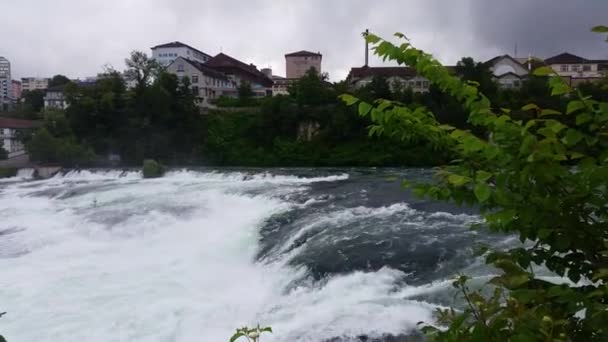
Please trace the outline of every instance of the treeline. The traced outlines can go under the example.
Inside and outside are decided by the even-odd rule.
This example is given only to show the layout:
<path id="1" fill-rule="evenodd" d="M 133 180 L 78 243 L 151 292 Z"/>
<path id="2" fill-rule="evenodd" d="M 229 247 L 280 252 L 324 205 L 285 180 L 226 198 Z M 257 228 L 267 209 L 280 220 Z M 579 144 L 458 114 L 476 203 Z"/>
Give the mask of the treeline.
<path id="1" fill-rule="evenodd" d="M 312 71 L 289 88 L 289 95 L 258 99 L 252 98 L 253 93 L 247 84 L 240 86 L 238 99 L 222 98 L 216 101 L 218 109 L 201 115 L 188 79 L 165 73 L 155 62 L 142 53 L 134 52 L 127 62 L 129 76 L 136 81 L 135 87 L 128 90 L 121 74 L 113 71 L 105 72 L 94 84 L 66 84 L 66 94 L 70 105 L 66 111 L 52 110 L 44 112 L 44 126 L 26 139 L 26 146 L 33 160 L 74 166 L 107 165 L 111 159 L 124 165 L 140 165 L 144 159 L 154 159 L 169 165 L 292 166 L 426 166 L 444 164 L 453 158 L 446 152 L 432 147 L 424 138 L 405 141 L 398 136 L 369 137 L 368 129 L 372 122 L 369 117 L 359 117 L 356 110 L 346 106 L 338 99 L 339 95 L 350 91 L 345 82 L 330 84 L 324 76 Z M 552 97 L 545 78 L 532 77 L 516 90 L 499 89 L 492 79 L 492 74 L 484 64 L 465 57 L 454 70 L 465 80 L 478 83 L 482 92 L 487 95 L 498 108 L 520 108 L 529 103 L 535 103 L 544 108 L 564 108 L 566 104 L 563 99 Z M 390 84 L 385 78 L 375 77 L 370 84 L 355 91 L 355 96 L 369 102 L 381 98 L 396 101 L 412 108 L 422 105 L 430 109 L 440 122 L 467 129 L 468 116 L 458 101 L 432 85 L 428 93 L 420 94 L 398 84 Z M 599 99 L 607 96 L 607 82 L 583 85 L 585 92 Z M 522 110 L 510 112 L 512 116 L 524 118 L 533 114 Z"/>

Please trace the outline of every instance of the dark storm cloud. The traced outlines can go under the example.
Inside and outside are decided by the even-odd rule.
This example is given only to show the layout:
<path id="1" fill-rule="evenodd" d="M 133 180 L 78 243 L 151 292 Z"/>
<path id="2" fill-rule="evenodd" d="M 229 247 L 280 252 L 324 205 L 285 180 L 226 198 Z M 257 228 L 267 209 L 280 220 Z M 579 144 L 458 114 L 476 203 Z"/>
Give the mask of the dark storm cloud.
<path id="1" fill-rule="evenodd" d="M 517 44 L 520 58 L 531 54 L 546 58 L 566 51 L 590 58 L 608 58 L 608 45 L 596 34 L 591 33 L 590 29 L 594 26 L 608 23 L 608 0 L 524 0 L 492 1 L 476 0 L 475 5 L 471 5 L 471 17 L 474 23 L 473 31 L 477 38 L 479 46 L 494 47 L 497 52 L 513 54 L 515 45 Z"/>
<path id="2" fill-rule="evenodd" d="M 608 0 L 449 0 L 248 0 L 32 0 L 0 0 L 4 20 L 0 22 L 0 54 L 12 60 L 14 76 L 47 76 L 60 73 L 73 77 L 94 76 L 106 63 L 122 69 L 124 58 L 134 49 L 149 51 L 150 46 L 178 39 L 213 55 L 221 51 L 260 67 L 272 66 L 276 74 L 284 74 L 284 54 L 303 49 L 319 51 L 324 55 L 323 68 L 330 73 L 332 80 L 344 79 L 351 66 L 362 66 L 364 59 L 361 33 L 366 27 L 385 37 L 397 31 L 406 33 L 415 45 L 432 53 L 445 63 L 455 63 L 462 55 L 485 59 L 497 54 L 511 53 L 516 42 L 521 56 L 530 53 L 544 57 L 567 50 L 589 57 L 606 57 L 606 45 L 587 30 L 594 24 L 607 24 Z M 380 60 L 372 59 L 373 65 L 380 65 Z"/>

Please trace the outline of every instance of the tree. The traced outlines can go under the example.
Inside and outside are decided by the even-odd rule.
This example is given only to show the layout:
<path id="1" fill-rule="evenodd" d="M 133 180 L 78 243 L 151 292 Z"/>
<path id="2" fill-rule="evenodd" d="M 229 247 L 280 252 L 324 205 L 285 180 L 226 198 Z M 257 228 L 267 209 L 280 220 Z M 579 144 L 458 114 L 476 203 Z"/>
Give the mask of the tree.
<path id="1" fill-rule="evenodd" d="M 161 65 L 153 59 L 149 58 L 145 52 L 137 51 L 133 51 L 128 59 L 124 60 L 127 66 L 126 74 L 128 78 L 136 80 L 137 84 L 136 89 L 141 90 L 148 86 L 152 81 L 162 70 Z"/>
<path id="2" fill-rule="evenodd" d="M 471 57 L 464 57 L 456 64 L 456 73 L 465 81 L 471 81 L 479 83 L 478 89 L 489 98 L 494 99 L 498 89 L 496 84 L 493 79 L 493 73 L 485 63 L 477 62 Z"/>
<path id="3" fill-rule="evenodd" d="M 247 81 L 242 81 L 238 87 L 237 89 L 238 93 L 238 98 L 241 105 L 245 105 L 250 103 L 254 95 L 254 93 L 251 86 L 251 83 Z"/>
<path id="4" fill-rule="evenodd" d="M 23 102 L 23 106 L 28 106 L 34 112 L 39 113 L 44 107 L 44 98 L 45 92 L 39 89 L 35 89 L 37 90 L 26 91 L 22 94 Z"/>
<path id="5" fill-rule="evenodd" d="M 455 77 L 430 55 L 416 49 L 406 42 L 399 47 L 374 35 L 366 35 L 367 41 L 375 46 L 376 54 L 383 58 L 410 65 L 432 82 L 458 100 L 469 113 L 469 124 L 481 128 L 481 134 L 440 124 L 429 110 L 423 107 L 409 108 L 390 101 L 381 100 L 371 104 L 348 95 L 341 97 L 348 105 L 358 104 L 360 115 L 370 116 L 374 124 L 369 131 L 375 135 L 400 136 L 407 140 L 424 138 L 437 148 L 450 150 L 456 155 L 454 162 L 437 170 L 434 184 L 417 184 L 414 190 L 417 194 L 462 205 L 477 206 L 485 219 L 485 226 L 490 231 L 518 235 L 523 245 L 507 250 L 489 251 L 487 247 L 480 250 L 487 263 L 500 270 L 500 274 L 490 280 L 493 294 L 486 298 L 482 292 L 469 289 L 466 276 L 459 277 L 453 285 L 460 290 L 467 304 L 461 313 L 451 309 L 438 311 L 439 323 L 448 329 L 439 329 L 427 324 L 423 329 L 433 341 L 603 341 L 608 340 L 608 248 L 608 190 L 606 183 L 608 172 L 608 102 L 601 102 L 584 96 L 567 85 L 551 68 L 541 67 L 534 72 L 535 76 L 546 77 L 552 96 L 569 98 L 566 109 L 561 111 L 528 104 L 522 110 L 534 112 L 534 117 L 526 121 L 512 118 L 509 110 L 494 110 L 491 102 L 475 84 L 468 84 Z M 560 284 L 540 277 L 534 270 L 543 268 L 570 281 Z"/>
<path id="6" fill-rule="evenodd" d="M 53 87 L 65 85 L 71 82 L 71 80 L 65 76 L 63 75 L 56 75 L 52 77 L 48 84 L 48 87 L 51 88 Z"/>
<path id="7" fill-rule="evenodd" d="M 291 96 L 295 99 L 297 104 L 301 106 L 308 105 L 312 106 L 326 104 L 334 101 L 335 97 L 329 89 L 329 84 L 327 83 L 324 75 L 320 75 L 315 68 L 311 68 L 304 76 L 292 84 L 289 89 L 290 96 Z"/>

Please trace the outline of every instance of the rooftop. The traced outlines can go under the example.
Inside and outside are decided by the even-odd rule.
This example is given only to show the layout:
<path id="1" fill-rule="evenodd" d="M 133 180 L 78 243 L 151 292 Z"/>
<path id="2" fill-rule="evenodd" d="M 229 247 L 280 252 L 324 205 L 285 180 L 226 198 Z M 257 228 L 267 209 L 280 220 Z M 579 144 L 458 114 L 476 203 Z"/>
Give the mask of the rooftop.
<path id="1" fill-rule="evenodd" d="M 213 77 L 217 79 L 220 79 L 227 80 L 227 77 L 222 73 L 218 71 L 213 69 L 213 68 L 202 63 L 185 58 L 181 57 L 177 59 L 182 59 L 204 74 Z"/>
<path id="2" fill-rule="evenodd" d="M 184 43 L 177 41 L 173 42 L 157 45 L 151 48 L 153 50 L 161 48 L 174 48 L 185 47 L 200 53 L 210 58 L 212 57 L 210 55 L 191 46 Z"/>
<path id="3" fill-rule="evenodd" d="M 418 75 L 417 71 L 411 67 L 376 67 L 362 66 L 364 67 L 352 68 L 347 78 L 350 79 L 355 78 L 376 77 L 376 76 L 388 78 L 391 77 L 396 77 L 409 78 L 414 77 Z M 451 72 L 455 72 L 455 67 L 451 66 L 445 66 Z"/>
<path id="4" fill-rule="evenodd" d="M 320 52 L 316 53 L 304 50 L 301 50 L 301 51 L 290 53 L 285 55 L 285 57 L 308 57 L 315 56 L 322 57 L 322 55 Z"/>
<path id="5" fill-rule="evenodd" d="M 3 117 L 0 117 L 0 128 L 13 128 L 17 129 L 32 128 L 39 126 L 41 123 L 40 121 L 36 121 L 19 119 Z"/>
<path id="6" fill-rule="evenodd" d="M 251 64 L 247 64 L 232 57 L 224 53 L 220 53 L 205 63 L 205 66 L 208 66 L 212 68 L 235 68 L 248 73 L 256 78 L 260 80 L 260 82 L 268 85 L 272 85 L 272 80 L 263 73 L 257 69 L 255 65 Z"/>

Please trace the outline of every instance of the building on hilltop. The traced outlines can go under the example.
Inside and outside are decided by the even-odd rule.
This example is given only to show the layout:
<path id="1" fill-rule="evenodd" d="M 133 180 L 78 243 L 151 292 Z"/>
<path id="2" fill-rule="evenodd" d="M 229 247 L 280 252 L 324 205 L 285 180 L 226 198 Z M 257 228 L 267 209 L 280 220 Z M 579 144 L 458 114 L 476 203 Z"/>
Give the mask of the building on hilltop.
<path id="1" fill-rule="evenodd" d="M 546 59 L 544 62 L 547 66 L 551 67 L 558 75 L 570 80 L 570 85 L 576 86 L 582 83 L 596 81 L 608 75 L 608 60 L 591 60 L 575 55 L 566 52 Z"/>
<path id="2" fill-rule="evenodd" d="M 44 98 L 44 109 L 58 109 L 65 110 L 68 106 L 68 102 L 65 94 L 66 86 L 68 85 L 61 85 L 48 88 L 46 90 Z"/>
<path id="3" fill-rule="evenodd" d="M 320 75 L 322 72 L 322 53 L 315 53 L 303 50 L 298 52 L 290 53 L 285 55 L 286 63 L 286 79 L 298 79 L 304 76 L 309 70 L 314 68 Z"/>
<path id="4" fill-rule="evenodd" d="M 23 144 L 19 139 L 18 131 L 32 129 L 39 126 L 40 122 L 34 121 L 0 117 L 0 147 L 3 147 L 8 153 L 9 158 L 17 157 L 26 153 Z"/>
<path id="5" fill-rule="evenodd" d="M 253 64 L 247 64 L 236 59 L 224 53 L 220 53 L 205 63 L 206 66 L 222 73 L 238 87 L 245 82 L 249 83 L 256 97 L 272 96 L 272 87 L 273 83 L 272 79 L 257 69 L 257 67 Z M 237 95 L 236 88 L 232 97 Z"/>
<path id="6" fill-rule="evenodd" d="M 222 73 L 200 62 L 187 59 L 179 56 L 178 58 L 166 68 L 167 72 L 174 74 L 181 80 L 188 78 L 190 82 L 193 92 L 197 95 L 199 107 L 208 108 L 213 108 L 212 101 L 223 95 L 228 96 L 234 96 L 236 93 L 236 87 L 235 83 Z"/>
<path id="7" fill-rule="evenodd" d="M 10 61 L 4 57 L 0 56 L 0 111 L 7 111 L 11 109 L 13 105 L 12 93 L 12 89 L 11 66 Z"/>
<path id="8" fill-rule="evenodd" d="M 399 87 L 410 88 L 413 92 L 423 93 L 428 92 L 430 87 L 430 82 L 425 78 L 419 75 L 414 68 L 408 67 L 376 67 L 362 66 L 364 67 L 351 68 L 346 80 L 349 87 L 353 89 L 358 89 L 370 84 L 375 77 L 381 77 L 385 79 L 391 88 L 392 91 Z"/>
<path id="9" fill-rule="evenodd" d="M 492 58 L 484 63 L 492 72 L 495 81 L 499 87 L 509 89 L 515 89 L 520 88 L 524 80 L 527 79 L 532 69 L 532 58 L 520 59 L 513 58 L 509 55 L 503 55 Z"/>
<path id="10" fill-rule="evenodd" d="M 21 78 L 22 93 L 23 92 L 31 91 L 36 90 L 44 90 L 48 88 L 48 85 L 50 81 L 50 78 L 41 78 L 31 77 L 27 77 L 25 78 Z"/>
<path id="11" fill-rule="evenodd" d="M 195 48 L 181 42 L 177 41 L 155 46 L 151 48 L 152 52 L 152 58 L 165 67 L 169 65 L 179 57 L 181 57 L 198 62 L 204 63 L 213 58 L 208 54 Z"/>

